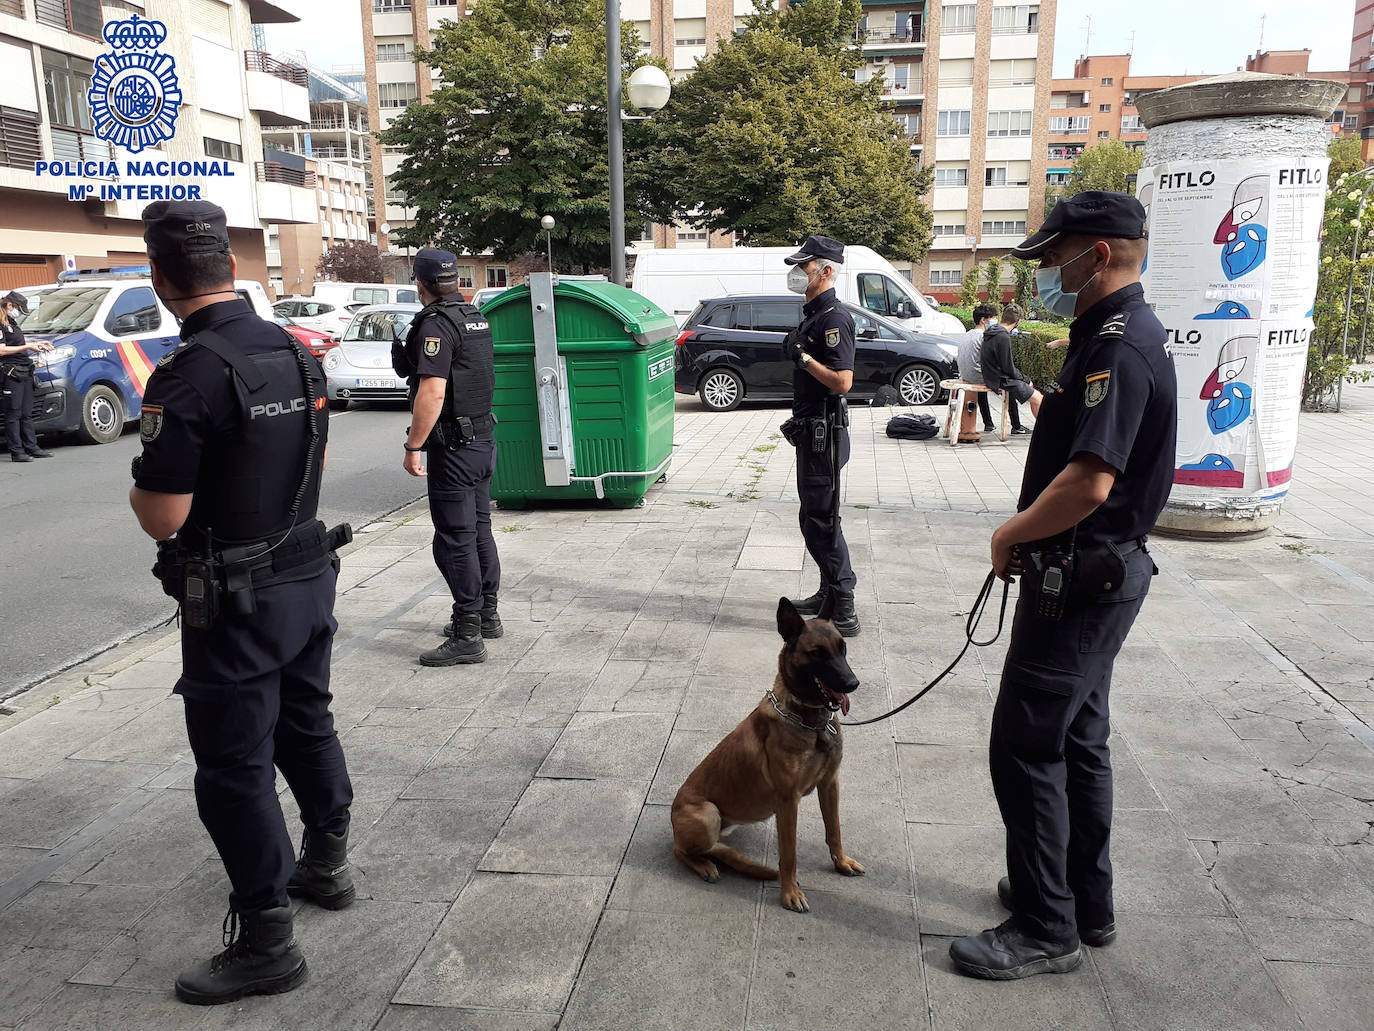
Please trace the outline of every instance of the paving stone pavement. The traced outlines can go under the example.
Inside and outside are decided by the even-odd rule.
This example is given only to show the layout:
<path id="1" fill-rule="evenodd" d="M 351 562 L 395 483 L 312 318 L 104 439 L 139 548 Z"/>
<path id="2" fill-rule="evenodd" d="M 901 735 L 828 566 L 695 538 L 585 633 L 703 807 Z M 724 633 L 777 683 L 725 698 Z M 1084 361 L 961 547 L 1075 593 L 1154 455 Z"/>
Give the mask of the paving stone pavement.
<path id="1" fill-rule="evenodd" d="M 899 719 L 848 732 L 841 807 L 846 845 L 869 873 L 851 880 L 830 872 L 815 802 L 803 802 L 799 871 L 813 911 L 799 916 L 779 907 L 776 888 L 730 874 L 706 886 L 672 859 L 668 807 L 685 774 L 761 698 L 776 665 L 775 600 L 816 582 L 797 535 L 791 454 L 777 440 L 778 408 L 714 415 L 680 399 L 674 474 L 635 511 L 559 508 L 497 513 L 506 633 L 483 666 L 425 670 L 414 662 L 448 615 L 421 505 L 365 529 L 343 559 L 334 678 L 337 718 L 356 785 L 353 842 L 361 898 L 346 912 L 301 909 L 297 925 L 312 979 L 295 993 L 207 1010 L 178 1005 L 169 989 L 178 967 L 215 949 L 228 885 L 195 814 L 190 759 L 176 697 L 176 631 L 146 634 L 8 701 L 0 722 L 0 1028 L 288 1028 L 521 1031 L 633 1028 L 828 1029 L 1369 1029 L 1374 1003 L 1374 692 L 1365 655 L 1374 634 L 1374 511 L 1369 480 L 1374 390 L 1350 389 L 1345 414 L 1305 416 L 1292 498 L 1275 535 L 1243 543 L 1154 542 L 1161 573 L 1118 663 L 1113 694 L 1119 940 L 1069 975 L 998 985 L 956 977 L 946 955 L 950 936 L 996 924 L 1002 835 L 986 772 L 986 737 L 1003 647 L 973 653 L 950 680 Z M 1027 440 L 967 447 L 886 439 L 884 411 L 857 410 L 843 516 L 858 573 L 863 632 L 849 652 L 862 683 L 852 716 L 873 715 L 935 674 L 958 649 L 966 612 L 985 572 L 988 533 L 1013 507 Z M 776 855 L 772 824 L 737 829 L 735 846 L 760 859 Z"/>

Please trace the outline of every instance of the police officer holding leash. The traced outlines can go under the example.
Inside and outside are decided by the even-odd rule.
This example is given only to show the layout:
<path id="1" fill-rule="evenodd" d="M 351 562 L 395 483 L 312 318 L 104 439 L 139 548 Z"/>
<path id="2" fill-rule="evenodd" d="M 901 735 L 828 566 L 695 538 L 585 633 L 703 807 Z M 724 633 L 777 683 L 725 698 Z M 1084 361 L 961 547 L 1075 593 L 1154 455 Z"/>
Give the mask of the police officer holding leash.
<path id="1" fill-rule="evenodd" d="M 957 969 L 975 978 L 1008 979 L 1075 969 L 1081 962 L 1080 942 L 1100 948 L 1116 938 L 1109 845 L 1112 807 L 1108 698 L 1113 663 L 1143 603 L 1155 570 L 1145 541 L 1170 493 L 1175 452 L 1176 382 L 1163 328 L 1145 301 L 1138 274 L 1145 251 L 1145 211 L 1130 195 L 1090 191 L 1059 202 L 1041 229 L 1012 252 L 1017 258 L 1040 259 L 1036 288 L 1044 304 L 1059 315 L 1074 316 L 1066 362 L 1055 383 L 1048 384 L 1028 453 L 1017 515 L 995 530 L 990 546 L 993 569 L 1004 581 L 1020 575 L 1020 593 L 991 730 L 989 769 L 1006 831 L 1007 876 L 998 885 L 999 898 L 1014 915 L 998 927 L 951 943 L 950 954 Z"/>
<path id="2" fill-rule="evenodd" d="M 338 563 L 334 549 L 352 536 L 346 525 L 327 531 L 316 515 L 327 441 L 326 385 L 319 364 L 280 328 L 259 318 L 234 291 L 235 268 L 223 210 L 210 203 L 158 201 L 143 211 L 153 288 L 181 323 L 182 345 L 162 358 L 146 385 L 140 425 L 143 454 L 134 460 L 131 504 L 143 529 L 160 544 L 154 573 L 180 605 L 183 669 L 174 691 L 183 697 L 189 742 L 196 761 L 195 792 L 199 813 L 224 863 L 232 887 L 224 931 L 225 951 L 182 972 L 174 984 L 178 997 L 193 1004 L 224 1004 L 248 995 L 287 992 L 306 980 L 306 962 L 296 942 L 288 892 L 334 910 L 351 904 L 355 894 L 346 856 L 352 788 L 330 710 L 330 655 L 336 624 L 332 614 Z M 280 768 L 299 805 L 306 832 L 297 860 L 274 786 Z"/>
<path id="3" fill-rule="evenodd" d="M 861 633 L 854 598 L 856 581 L 839 516 L 840 472 L 849 459 L 848 411 L 844 396 L 852 388 L 855 351 L 855 324 L 838 300 L 834 286 L 837 268 L 843 264 L 843 245 L 827 236 L 808 236 L 798 252 L 783 260 L 792 267 L 787 280 L 788 290 L 805 295 L 802 323 L 786 337 L 783 345 L 794 365 L 792 418 L 782 425 L 782 434 L 796 449 L 797 483 L 800 502 L 799 522 L 807 550 L 820 569 L 820 586 L 814 595 L 792 602 L 799 613 L 810 616 L 818 614 L 829 592 L 836 593 L 835 626 L 845 638 Z"/>
<path id="4" fill-rule="evenodd" d="M 419 657 L 421 665 L 438 666 L 483 662 L 487 656 L 483 639 L 499 638 L 504 633 L 497 609 L 501 567 L 490 523 L 490 485 L 496 462 L 495 419 L 491 410 L 494 391 L 494 356 L 491 329 L 478 308 L 463 301 L 457 285 L 457 257 L 450 252 L 426 248 L 416 253 L 414 264 L 415 283 L 425 307 L 413 320 L 405 340 L 393 346 L 393 368 L 409 379 L 412 420 L 405 443 L 404 469 L 412 476 L 429 476 L 429 507 L 434 528 L 433 555 L 453 597 L 452 621 L 444 628 L 445 642 Z"/>

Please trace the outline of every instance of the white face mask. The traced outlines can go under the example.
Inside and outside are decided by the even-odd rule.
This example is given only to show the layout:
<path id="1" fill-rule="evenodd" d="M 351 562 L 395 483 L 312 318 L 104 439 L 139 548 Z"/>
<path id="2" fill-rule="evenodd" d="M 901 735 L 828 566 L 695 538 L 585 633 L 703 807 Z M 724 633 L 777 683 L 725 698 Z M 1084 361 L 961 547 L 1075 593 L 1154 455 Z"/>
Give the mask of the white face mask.
<path id="1" fill-rule="evenodd" d="M 803 266 L 797 265 L 791 268 L 788 274 L 786 284 L 789 291 L 799 294 L 805 294 L 810 284 L 810 277 Z"/>

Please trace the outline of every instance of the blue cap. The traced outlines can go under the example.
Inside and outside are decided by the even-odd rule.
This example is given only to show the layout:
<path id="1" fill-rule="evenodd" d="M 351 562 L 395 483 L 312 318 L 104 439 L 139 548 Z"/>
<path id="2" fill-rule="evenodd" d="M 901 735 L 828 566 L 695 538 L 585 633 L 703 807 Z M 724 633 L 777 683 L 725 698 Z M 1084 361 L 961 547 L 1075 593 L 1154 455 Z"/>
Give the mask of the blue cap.
<path id="1" fill-rule="evenodd" d="M 1044 222 L 1042 228 L 1010 252 L 1013 257 L 1029 260 L 1037 259 L 1052 242 L 1061 236 L 1084 236 L 1108 239 L 1141 239 L 1145 237 L 1146 214 L 1142 205 L 1136 198 L 1127 194 L 1105 191 L 1083 191 L 1072 197 L 1059 200 Z"/>
<path id="2" fill-rule="evenodd" d="M 812 234 L 804 240 L 798 252 L 784 259 L 785 264 L 800 265 L 819 258 L 842 264 L 844 259 L 844 245 L 831 238 Z"/>
<path id="3" fill-rule="evenodd" d="M 154 201 L 143 210 L 144 238 L 148 255 L 158 261 L 205 253 L 229 253 L 230 247 L 226 214 L 222 208 L 212 203 L 201 201 Z"/>
<path id="4" fill-rule="evenodd" d="M 418 281 L 437 283 L 456 283 L 458 276 L 456 255 L 448 251 L 431 248 L 423 248 L 416 253 L 414 260 L 414 278 Z"/>

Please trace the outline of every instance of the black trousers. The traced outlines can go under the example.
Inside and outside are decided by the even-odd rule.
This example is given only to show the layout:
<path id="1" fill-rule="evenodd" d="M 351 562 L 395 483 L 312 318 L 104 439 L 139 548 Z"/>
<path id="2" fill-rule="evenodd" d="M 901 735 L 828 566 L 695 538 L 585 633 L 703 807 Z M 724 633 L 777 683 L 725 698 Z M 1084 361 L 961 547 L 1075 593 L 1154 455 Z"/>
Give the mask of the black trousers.
<path id="1" fill-rule="evenodd" d="M 1113 665 L 1148 592 L 1153 561 L 1142 551 L 1128 557 L 1128 576 L 1118 599 L 1072 606 L 1058 623 L 1036 616 L 1033 596 L 1024 592 L 1018 599 L 1010 644 L 992 720 L 990 759 L 992 782 L 1006 830 L 1006 858 L 1019 922 L 1028 934 L 1057 941 L 1074 936 L 1079 928 L 1099 928 L 1114 919 L 1110 849 L 1112 802 L 1108 699 Z"/>
<path id="2" fill-rule="evenodd" d="M 32 415 L 34 400 L 34 379 L 31 373 L 18 380 L 0 374 L 0 400 L 3 404 L 3 415 L 7 446 L 11 454 L 33 453 L 39 450 Z"/>
<path id="3" fill-rule="evenodd" d="M 288 905 L 286 886 L 297 856 L 275 789 L 275 769 L 280 769 L 298 803 L 305 827 L 337 835 L 348 828 L 352 788 L 330 710 L 330 658 L 336 623 L 332 614 L 337 572 L 329 567 L 313 579 L 257 589 L 257 612 L 247 616 L 223 609 L 209 630 L 182 629 L 183 674 L 174 690 L 183 697 L 189 741 L 196 761 L 195 791 L 199 814 L 220 855 L 231 883 L 230 907 L 238 913 Z"/>
<path id="4" fill-rule="evenodd" d="M 978 408 L 982 418 L 982 425 L 985 429 L 994 426 L 991 414 L 990 405 L 987 391 L 976 391 Z"/>
<path id="5" fill-rule="evenodd" d="M 481 610 L 484 595 L 497 595 L 500 584 L 500 561 L 491 528 L 490 484 L 495 467 L 496 445 L 494 441 L 476 442 L 451 450 L 432 439 L 427 448 L 429 507 L 434 528 L 432 550 L 437 567 L 448 585 L 453 601 L 453 617 Z"/>
<path id="6" fill-rule="evenodd" d="M 842 532 L 841 519 L 834 506 L 834 495 L 840 472 L 847 463 L 850 453 L 848 429 L 836 427 L 838 463 L 833 471 L 828 453 L 816 454 L 806 443 L 796 449 L 797 485 L 800 502 L 799 525 L 807 550 L 819 568 L 822 583 L 852 593 L 858 581 L 852 569 L 848 548 Z"/>

